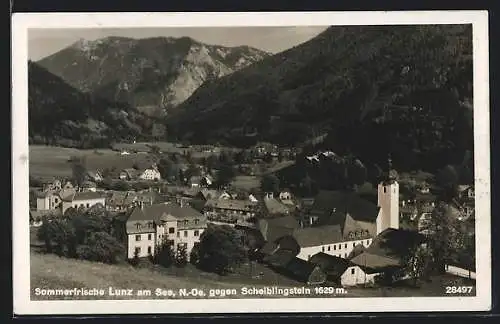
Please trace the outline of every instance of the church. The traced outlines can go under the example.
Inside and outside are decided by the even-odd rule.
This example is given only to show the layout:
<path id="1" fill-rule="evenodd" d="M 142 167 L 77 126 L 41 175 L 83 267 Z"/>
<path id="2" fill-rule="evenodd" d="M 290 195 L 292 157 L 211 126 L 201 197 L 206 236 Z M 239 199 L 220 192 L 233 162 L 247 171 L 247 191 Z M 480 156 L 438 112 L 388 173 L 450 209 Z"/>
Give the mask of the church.
<path id="1" fill-rule="evenodd" d="M 391 169 L 391 162 L 389 158 L 389 168 L 377 189 L 377 204 L 353 192 L 339 191 L 320 191 L 316 197 L 312 206 L 306 217 L 307 221 L 300 226 L 289 230 L 285 235 L 272 242 L 268 242 L 267 250 L 273 250 L 283 249 L 292 251 L 299 259 L 308 260 L 317 253 L 323 253 L 346 259 L 352 257 L 353 251 L 357 250 L 362 251 L 368 248 L 379 234 L 389 229 L 399 230 L 399 186 L 396 172 Z M 275 247 L 270 249 L 270 245 Z"/>

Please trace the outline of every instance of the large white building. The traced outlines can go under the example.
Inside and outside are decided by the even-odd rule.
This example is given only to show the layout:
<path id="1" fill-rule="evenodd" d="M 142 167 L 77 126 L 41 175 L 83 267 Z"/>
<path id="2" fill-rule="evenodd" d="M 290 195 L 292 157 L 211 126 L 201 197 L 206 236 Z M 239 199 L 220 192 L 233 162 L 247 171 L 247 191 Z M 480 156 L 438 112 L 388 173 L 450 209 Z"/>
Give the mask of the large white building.
<path id="1" fill-rule="evenodd" d="M 104 208 L 106 204 L 106 199 L 101 193 L 97 192 L 88 191 L 86 192 L 75 192 L 66 196 L 62 197 L 62 213 L 64 214 L 67 209 L 72 208 L 89 208 L 100 203 Z"/>
<path id="2" fill-rule="evenodd" d="M 173 203 L 164 203 L 148 206 L 140 205 L 133 209 L 128 218 L 126 225 L 126 230 L 128 238 L 127 257 L 132 259 L 134 256 L 143 257 L 154 255 L 156 247 L 161 245 L 165 242 L 172 246 L 174 252 L 184 247 L 186 250 L 188 260 L 195 243 L 199 242 L 201 235 L 207 226 L 207 218 L 196 210 L 188 206 L 183 206 Z"/>
<path id="3" fill-rule="evenodd" d="M 37 196 L 37 211 L 44 211 L 59 209 L 63 214 L 69 208 L 81 208 L 79 207 L 89 208 L 97 204 L 101 204 L 105 207 L 105 197 L 99 193 L 91 191 L 79 192 L 68 182 L 63 186 L 61 186 L 59 181 L 57 181 L 56 185 L 52 185 L 46 190 Z"/>

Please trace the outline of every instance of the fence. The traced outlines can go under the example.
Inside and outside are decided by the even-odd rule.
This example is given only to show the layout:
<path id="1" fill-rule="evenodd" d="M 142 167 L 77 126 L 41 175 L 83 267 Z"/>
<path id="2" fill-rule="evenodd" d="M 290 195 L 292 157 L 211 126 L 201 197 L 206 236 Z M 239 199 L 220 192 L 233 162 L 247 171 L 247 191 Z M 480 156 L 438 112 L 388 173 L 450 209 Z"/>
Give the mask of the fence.
<path id="1" fill-rule="evenodd" d="M 449 265 L 447 265 L 446 268 L 446 272 L 450 274 L 451 274 L 465 278 L 474 279 L 475 281 L 476 277 L 476 273 L 472 271 L 455 266 Z"/>

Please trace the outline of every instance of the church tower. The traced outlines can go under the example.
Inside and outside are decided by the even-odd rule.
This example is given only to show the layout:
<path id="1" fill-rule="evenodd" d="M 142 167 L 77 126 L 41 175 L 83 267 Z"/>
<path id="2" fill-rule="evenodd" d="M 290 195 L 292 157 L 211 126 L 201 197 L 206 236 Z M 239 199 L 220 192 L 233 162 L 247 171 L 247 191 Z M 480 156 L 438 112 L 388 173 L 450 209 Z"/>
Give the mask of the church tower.
<path id="1" fill-rule="evenodd" d="M 399 229 L 399 185 L 397 181 L 397 175 L 396 171 L 392 169 L 392 161 L 389 155 L 388 168 L 382 180 L 378 186 L 378 206 L 380 207 L 380 211 L 376 221 L 377 235 L 381 232 L 388 228 Z"/>

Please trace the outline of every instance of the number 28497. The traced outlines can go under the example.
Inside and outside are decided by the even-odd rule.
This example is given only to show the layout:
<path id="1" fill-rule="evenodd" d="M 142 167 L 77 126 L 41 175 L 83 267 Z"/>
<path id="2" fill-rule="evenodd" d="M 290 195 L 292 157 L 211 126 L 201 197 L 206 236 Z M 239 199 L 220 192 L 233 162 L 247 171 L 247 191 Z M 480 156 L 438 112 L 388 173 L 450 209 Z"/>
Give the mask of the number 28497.
<path id="1" fill-rule="evenodd" d="M 473 289 L 473 286 L 446 286 L 445 291 L 446 294 L 468 294 L 472 293 Z"/>

